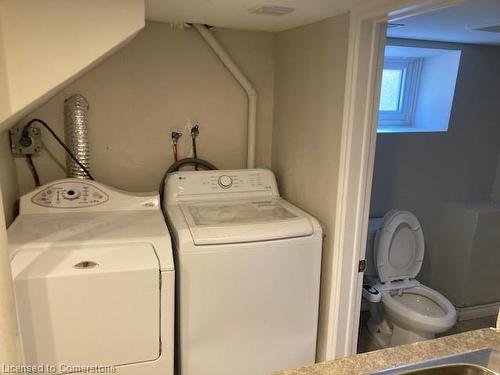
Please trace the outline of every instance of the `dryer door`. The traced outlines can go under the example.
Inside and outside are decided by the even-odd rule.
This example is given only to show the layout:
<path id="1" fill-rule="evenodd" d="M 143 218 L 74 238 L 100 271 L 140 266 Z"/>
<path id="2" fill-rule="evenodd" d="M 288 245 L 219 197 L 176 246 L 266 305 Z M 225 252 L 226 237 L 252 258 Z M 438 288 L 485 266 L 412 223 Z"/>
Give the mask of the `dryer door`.
<path id="1" fill-rule="evenodd" d="M 153 360 L 159 357 L 160 313 L 159 263 L 152 245 L 138 243 L 117 245 L 90 245 L 55 247 L 47 249 L 29 248 L 17 252 L 12 261 L 12 270 L 23 346 L 26 363 L 31 365 L 44 364 L 58 367 L 71 365 L 86 366 L 108 366 Z"/>

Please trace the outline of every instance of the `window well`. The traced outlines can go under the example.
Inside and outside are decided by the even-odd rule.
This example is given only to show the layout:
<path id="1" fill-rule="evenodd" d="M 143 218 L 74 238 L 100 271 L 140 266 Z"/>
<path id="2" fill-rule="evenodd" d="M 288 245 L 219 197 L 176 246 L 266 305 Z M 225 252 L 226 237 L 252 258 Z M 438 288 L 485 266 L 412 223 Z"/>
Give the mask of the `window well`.
<path id="1" fill-rule="evenodd" d="M 427 132 L 438 132 L 447 131 L 453 100 L 460 59 L 461 51 L 457 50 L 413 47 L 388 45 L 385 49 L 384 67 L 382 75 L 378 127 L 378 133 Z"/>

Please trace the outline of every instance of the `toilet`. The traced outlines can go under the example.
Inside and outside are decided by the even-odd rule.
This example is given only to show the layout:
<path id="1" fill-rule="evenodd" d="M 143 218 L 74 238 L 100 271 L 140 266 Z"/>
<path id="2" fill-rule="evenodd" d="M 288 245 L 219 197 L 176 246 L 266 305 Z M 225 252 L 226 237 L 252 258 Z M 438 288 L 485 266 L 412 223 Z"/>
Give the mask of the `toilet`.
<path id="1" fill-rule="evenodd" d="M 418 220 L 415 215 L 407 211 L 392 210 L 382 218 L 370 219 L 367 246 L 367 256 L 368 268 L 365 274 L 365 284 L 363 288 L 363 297 L 369 301 L 370 311 L 370 318 L 368 322 L 368 328 L 379 346 L 386 347 L 411 343 L 434 338 L 437 333 L 445 332 L 455 324 L 457 317 L 456 310 L 446 297 L 434 290 L 421 284 L 415 279 L 421 268 L 425 251 L 423 231 Z"/>

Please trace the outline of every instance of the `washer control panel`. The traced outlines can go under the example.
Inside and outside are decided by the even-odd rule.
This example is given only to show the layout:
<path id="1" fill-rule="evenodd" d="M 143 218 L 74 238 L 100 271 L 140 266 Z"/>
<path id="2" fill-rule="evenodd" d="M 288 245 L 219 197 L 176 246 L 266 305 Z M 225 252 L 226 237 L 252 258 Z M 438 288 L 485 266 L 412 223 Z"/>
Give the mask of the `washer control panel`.
<path id="1" fill-rule="evenodd" d="M 109 196 L 104 192 L 98 188 L 88 183 L 77 181 L 55 183 L 47 187 L 39 192 L 31 198 L 32 203 L 43 207 L 62 208 L 76 208 L 89 207 L 99 205 L 109 200 Z"/>
<path id="2" fill-rule="evenodd" d="M 234 191 L 265 191 L 271 189 L 272 182 L 267 180 L 262 173 L 246 173 L 246 174 L 230 171 L 222 171 L 224 172 L 202 173 L 197 175 L 179 174 L 178 182 L 183 188 L 183 194 L 191 194 L 208 193 Z"/>
<path id="3" fill-rule="evenodd" d="M 186 197 L 186 199 L 196 199 L 202 195 L 208 194 L 213 197 L 217 195 L 231 193 L 234 198 L 238 197 L 237 194 L 243 195 L 256 194 L 274 195 L 279 196 L 275 178 L 271 171 L 262 169 L 250 169 L 246 170 L 222 170 L 200 171 L 183 171 L 170 174 L 167 178 L 165 191 L 166 201 L 173 202 L 179 197 Z"/>

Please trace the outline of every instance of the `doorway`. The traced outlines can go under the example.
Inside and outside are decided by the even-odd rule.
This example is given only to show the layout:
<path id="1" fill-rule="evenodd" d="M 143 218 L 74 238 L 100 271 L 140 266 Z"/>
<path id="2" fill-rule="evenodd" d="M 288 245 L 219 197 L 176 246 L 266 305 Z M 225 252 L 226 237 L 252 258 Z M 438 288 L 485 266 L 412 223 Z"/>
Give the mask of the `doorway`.
<path id="1" fill-rule="evenodd" d="M 498 184 L 500 136 L 497 124 L 500 120 L 494 105 L 500 81 L 500 49 L 500 34 L 491 31 L 500 21 L 500 11 L 494 1 L 467 1 L 427 12 L 416 12 L 404 17 L 388 18 L 387 31 L 379 41 L 385 42 L 378 51 L 378 74 L 373 80 L 373 106 L 368 140 L 363 143 L 365 158 L 364 199 L 358 199 L 359 210 L 369 221 L 359 226 L 360 248 L 361 260 L 366 252 L 367 270 L 357 278 L 379 289 L 387 288 L 387 282 L 401 282 L 396 275 L 384 276 L 384 271 L 376 268 L 381 261 L 380 254 L 388 250 L 375 241 L 377 233 L 388 219 L 388 211 L 397 210 L 410 214 L 417 220 L 422 239 L 422 262 L 415 268 L 403 272 L 400 278 L 414 280 L 452 303 L 458 320 L 446 328 L 436 328 L 436 337 L 494 325 L 500 302 L 500 296 L 495 287 L 499 282 L 496 270 L 500 265 L 500 257 L 494 253 L 500 242 L 495 230 L 500 224 L 500 210 Z M 363 352 L 406 343 L 404 339 L 390 341 L 393 328 L 390 318 L 385 324 L 377 325 L 372 321 L 377 309 L 384 312 L 383 302 L 379 301 L 368 302 L 370 295 L 361 302 L 357 351 Z M 442 313 L 437 303 L 435 314 Z M 412 310 L 407 314 L 410 321 Z"/>

